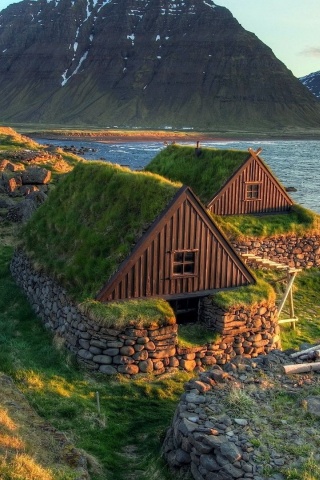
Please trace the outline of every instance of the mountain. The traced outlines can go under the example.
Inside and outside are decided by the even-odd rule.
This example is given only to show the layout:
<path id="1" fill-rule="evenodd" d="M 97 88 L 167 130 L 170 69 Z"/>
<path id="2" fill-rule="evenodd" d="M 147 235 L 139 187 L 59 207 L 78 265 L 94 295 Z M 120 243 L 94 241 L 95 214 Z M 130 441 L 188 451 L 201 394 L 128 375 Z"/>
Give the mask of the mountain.
<path id="1" fill-rule="evenodd" d="M 305 76 L 300 78 L 299 80 L 318 98 L 320 98 L 320 71 L 317 71 Z"/>
<path id="2" fill-rule="evenodd" d="M 0 122 L 9 124 L 16 123 L 59 124 L 74 126 L 157 128 L 172 127 L 177 129 L 190 128 L 206 130 L 223 129 L 252 130 L 316 127 L 320 125 L 320 106 L 316 99 L 255 35 L 246 31 L 226 8 L 218 6 L 210 0 L 24 0 L 8 7 L 0 13 Z"/>

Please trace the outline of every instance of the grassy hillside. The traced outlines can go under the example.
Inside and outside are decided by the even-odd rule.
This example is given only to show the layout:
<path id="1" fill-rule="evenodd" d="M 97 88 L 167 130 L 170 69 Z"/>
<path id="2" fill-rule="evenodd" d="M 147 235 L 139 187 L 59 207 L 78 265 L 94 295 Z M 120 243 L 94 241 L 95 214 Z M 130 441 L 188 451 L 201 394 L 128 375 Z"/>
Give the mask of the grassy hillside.
<path id="1" fill-rule="evenodd" d="M 30 149 L 39 148 L 40 146 L 29 138 L 21 135 L 11 128 L 7 127 L 0 127 L 0 152 L 6 150 L 4 151 L 9 151 L 23 148 L 26 149 Z"/>
<path id="2" fill-rule="evenodd" d="M 97 295 L 96 294 L 108 280 L 131 251 L 138 239 L 167 205 L 180 186 L 151 173 L 133 172 L 128 169 L 102 162 L 85 162 L 76 166 L 72 172 L 62 180 L 46 202 L 39 208 L 23 231 L 21 236 L 23 245 L 30 256 L 38 264 L 55 276 L 78 301 Z"/>
<path id="3" fill-rule="evenodd" d="M 157 173 L 173 181 L 179 181 L 186 185 L 190 186 L 194 192 L 204 204 L 208 203 L 227 180 L 248 157 L 249 153 L 244 151 L 215 149 L 207 148 L 203 149 L 200 157 L 196 156 L 194 148 L 188 146 L 174 145 L 169 145 L 161 151 L 155 157 L 145 168 L 146 171 Z"/>

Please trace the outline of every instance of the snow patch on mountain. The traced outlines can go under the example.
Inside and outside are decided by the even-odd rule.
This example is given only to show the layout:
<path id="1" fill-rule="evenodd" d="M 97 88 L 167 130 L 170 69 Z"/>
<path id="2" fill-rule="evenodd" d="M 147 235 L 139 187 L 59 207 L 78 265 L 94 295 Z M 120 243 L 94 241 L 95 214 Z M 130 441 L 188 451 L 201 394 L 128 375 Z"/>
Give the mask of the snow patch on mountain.
<path id="1" fill-rule="evenodd" d="M 320 99 L 320 69 L 319 71 L 313 72 L 310 74 L 300 78 L 299 79 L 316 97 Z"/>
<path id="2" fill-rule="evenodd" d="M 127 35 L 127 39 L 131 40 L 132 44 L 133 47 L 134 45 L 135 36 L 133 32 L 131 35 Z"/>
<path id="3" fill-rule="evenodd" d="M 80 69 L 82 64 L 85 60 L 87 58 L 88 52 L 87 50 L 84 55 L 81 58 L 76 68 L 71 75 L 67 77 L 68 68 L 62 75 L 62 77 L 63 79 L 61 83 L 61 86 L 65 86 L 71 77 L 78 73 L 79 69 Z"/>
<path id="4" fill-rule="evenodd" d="M 209 0 L 207 1 L 203 0 L 203 3 L 211 8 L 216 8 L 217 6 L 213 1 Z"/>

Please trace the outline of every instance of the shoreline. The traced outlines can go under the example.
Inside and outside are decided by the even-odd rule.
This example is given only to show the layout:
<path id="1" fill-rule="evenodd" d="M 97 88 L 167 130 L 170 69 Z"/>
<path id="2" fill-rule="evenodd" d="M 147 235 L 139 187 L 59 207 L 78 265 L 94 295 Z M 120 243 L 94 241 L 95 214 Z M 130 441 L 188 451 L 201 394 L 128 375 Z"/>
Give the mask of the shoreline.
<path id="1" fill-rule="evenodd" d="M 213 141 L 230 141 L 285 140 L 304 140 L 308 141 L 313 140 L 320 140 L 320 132 L 290 134 L 255 133 L 243 132 L 239 133 L 235 132 L 222 133 L 204 132 L 160 131 L 151 131 L 143 130 L 139 131 L 131 130 L 109 130 L 105 131 L 71 130 L 69 131 L 63 130 L 35 131 L 25 134 L 32 138 L 40 138 L 50 140 L 54 140 L 58 139 L 67 141 L 74 140 L 93 141 L 105 143 L 140 142 L 151 142 L 155 141 L 164 142 L 173 142 L 186 141 L 190 142 Z"/>

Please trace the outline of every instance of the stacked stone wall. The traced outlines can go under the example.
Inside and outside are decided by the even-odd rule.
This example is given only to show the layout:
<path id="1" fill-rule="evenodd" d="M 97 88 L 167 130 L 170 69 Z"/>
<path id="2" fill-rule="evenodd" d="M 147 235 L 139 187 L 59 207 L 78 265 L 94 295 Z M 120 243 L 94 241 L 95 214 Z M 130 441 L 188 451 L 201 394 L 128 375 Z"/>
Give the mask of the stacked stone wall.
<path id="1" fill-rule="evenodd" d="M 235 240 L 231 242 L 236 251 L 240 253 L 250 253 L 267 258 L 274 261 L 285 264 L 291 267 L 302 268 L 320 267 L 320 235 L 307 235 L 303 236 L 289 235 L 282 235 L 284 236 L 270 237 L 263 239 L 251 238 L 241 241 Z"/>
<path id="2" fill-rule="evenodd" d="M 225 312 L 212 304 L 212 300 L 208 298 L 201 299 L 201 312 L 200 321 L 205 323 L 208 328 L 219 334 L 217 339 L 211 343 L 195 347 L 182 347 L 178 345 L 178 325 L 141 328 L 130 326 L 121 330 L 114 328 L 108 328 L 102 323 L 85 314 L 72 302 L 63 288 L 42 272 L 36 271 L 22 252 L 16 252 L 11 263 L 11 272 L 16 281 L 26 294 L 34 310 L 46 327 L 55 335 L 63 339 L 66 348 L 75 354 L 78 362 L 90 370 L 103 374 L 114 374 L 118 373 L 130 375 L 153 373 L 157 375 L 178 369 L 189 371 L 203 371 L 206 367 L 217 364 L 222 365 L 238 355 L 253 357 L 279 347 L 279 340 L 276 309 L 275 305 L 260 305 L 251 310 L 235 309 Z"/>

